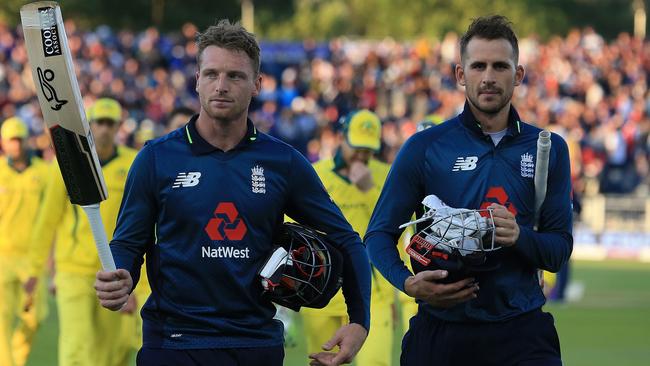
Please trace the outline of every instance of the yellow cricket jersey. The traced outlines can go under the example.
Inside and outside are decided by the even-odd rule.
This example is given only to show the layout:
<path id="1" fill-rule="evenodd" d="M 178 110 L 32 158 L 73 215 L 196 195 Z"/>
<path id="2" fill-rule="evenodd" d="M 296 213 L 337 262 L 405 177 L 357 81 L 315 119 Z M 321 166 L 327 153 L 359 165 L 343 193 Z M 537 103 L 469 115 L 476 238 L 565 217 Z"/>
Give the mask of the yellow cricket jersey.
<path id="1" fill-rule="evenodd" d="M 313 164 L 315 169 L 330 196 L 338 206 L 355 231 L 363 238 L 365 234 L 371 216 L 391 166 L 374 159 L 370 160 L 368 166 L 372 175 L 374 186 L 365 193 L 360 190 L 346 178 L 334 171 L 335 163 L 333 159 L 326 159 Z M 384 304 L 388 305 L 394 302 L 395 296 L 395 291 L 392 285 L 377 271 L 373 268 L 372 275 L 372 293 L 371 300 L 373 304 Z M 325 308 L 315 310 L 321 315 L 332 315 L 345 316 L 348 311 L 341 291 L 339 291 Z M 313 309 L 302 309 L 308 312 Z"/>
<path id="2" fill-rule="evenodd" d="M 56 244 L 55 257 L 56 270 L 83 275 L 93 275 L 101 268 L 90 226 L 82 208 L 69 202 L 66 189 L 57 165 L 56 173 L 52 174 L 53 178 L 48 183 L 42 209 L 36 222 L 33 239 L 34 243 L 34 249 L 31 254 L 35 266 L 34 270 L 39 270 L 44 264 L 52 244 Z M 136 155 L 136 151 L 127 147 L 117 146 L 116 156 L 102 166 L 103 174 L 108 192 L 108 199 L 100 203 L 100 212 L 109 242 L 111 240 L 116 224 L 117 217 L 123 195 L 126 178 L 130 167 Z"/>
<path id="3" fill-rule="evenodd" d="M 4 257 L 13 256 L 26 256 L 34 221 L 38 213 L 45 190 L 49 171 L 49 164 L 37 157 L 31 157 L 30 164 L 24 171 L 20 172 L 11 167 L 7 157 L 0 157 L 0 255 Z"/>

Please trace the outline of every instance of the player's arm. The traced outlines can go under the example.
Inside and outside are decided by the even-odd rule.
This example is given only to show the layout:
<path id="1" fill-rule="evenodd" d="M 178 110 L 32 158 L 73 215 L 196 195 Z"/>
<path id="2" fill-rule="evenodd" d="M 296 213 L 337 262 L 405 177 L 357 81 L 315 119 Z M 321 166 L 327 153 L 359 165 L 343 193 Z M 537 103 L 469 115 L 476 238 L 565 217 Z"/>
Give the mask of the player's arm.
<path id="1" fill-rule="evenodd" d="M 341 327 L 324 347 L 327 352 L 338 344 L 341 350 L 337 353 L 324 352 L 309 356 L 314 359 L 314 364 L 337 365 L 343 362 L 350 362 L 359 350 L 365 340 L 370 324 L 370 263 L 365 249 L 357 233 L 353 231 L 350 225 L 345 219 L 340 210 L 330 198 L 313 168 L 305 158 L 296 151 L 292 151 L 292 160 L 290 165 L 289 190 L 290 194 L 285 207 L 288 215 L 300 223 L 313 227 L 326 233 L 333 243 L 343 253 L 343 293 L 345 297 L 351 324 Z"/>
<path id="2" fill-rule="evenodd" d="M 405 280 L 412 275 L 400 257 L 397 245 L 402 231 L 398 226 L 409 221 L 424 196 L 423 177 L 424 146 L 412 137 L 404 144 L 391 168 L 373 212 L 364 240 L 368 250 L 369 256 L 373 264 L 391 284 L 403 292 Z"/>
<path id="3" fill-rule="evenodd" d="M 344 274 L 343 293 L 346 298 L 351 322 L 358 323 L 367 328 L 369 327 L 370 281 L 370 267 L 368 257 L 360 238 L 347 221 L 336 204 L 331 200 L 316 173 L 304 157 L 295 151 L 293 155 L 290 171 L 289 188 L 290 193 L 286 208 L 286 213 L 298 222 L 315 228 L 326 233 L 336 247 L 341 250 L 344 255 Z"/>
<path id="4" fill-rule="evenodd" d="M 402 230 L 398 227 L 405 222 L 409 221 L 425 194 L 423 183 L 425 178 L 424 169 L 424 162 L 426 158 L 426 142 L 415 137 L 408 140 L 400 151 L 392 167 L 374 211 L 365 237 L 365 241 L 371 259 L 376 268 L 397 288 L 410 296 L 424 301 L 436 307 L 449 307 L 476 297 L 477 286 L 471 278 L 448 284 L 437 283 L 447 276 L 447 272 L 441 270 L 423 271 L 414 276 L 406 266 L 400 257 L 397 246 Z"/>
<path id="5" fill-rule="evenodd" d="M 44 192 L 42 202 L 35 220 L 34 228 L 32 232 L 28 254 L 31 267 L 30 272 L 31 277 L 37 278 L 46 266 L 46 262 L 50 254 L 57 230 L 63 221 L 65 211 L 69 204 L 65 187 L 61 174 L 56 164 L 50 164 L 48 178 Z"/>
<path id="6" fill-rule="evenodd" d="M 8 207 L 8 196 L 6 193 L 0 192 L 0 223 L 6 211 L 6 207 Z M 2 174 L 2 170 L 0 170 L 0 179 L 8 179 Z M 4 158 L 1 152 L 0 155 L 0 159 Z M 1 165 L 3 163 L 1 162 L 0 162 Z M 2 168 L 0 165 L 0 169 Z"/>
<path id="7" fill-rule="evenodd" d="M 571 193 L 570 166 L 567 146 L 564 140 L 554 133 L 552 139 L 551 161 L 550 162 L 546 197 L 541 207 L 538 231 L 533 230 L 532 225 L 519 225 L 519 235 L 514 246 L 516 251 L 534 266 L 552 272 L 557 272 L 570 257 L 573 247 Z"/>
<path id="8" fill-rule="evenodd" d="M 112 310 L 118 310 L 127 300 L 129 295 L 138 282 L 143 258 L 148 246 L 153 244 L 155 239 L 154 233 L 157 204 L 151 188 L 156 186 L 154 175 L 154 159 L 153 152 L 150 146 L 145 146 L 138 154 L 131 167 L 126 181 L 124 193 L 114 235 L 110 246 L 118 271 L 100 271 L 97 275 L 95 286 L 98 297 L 104 306 Z"/>

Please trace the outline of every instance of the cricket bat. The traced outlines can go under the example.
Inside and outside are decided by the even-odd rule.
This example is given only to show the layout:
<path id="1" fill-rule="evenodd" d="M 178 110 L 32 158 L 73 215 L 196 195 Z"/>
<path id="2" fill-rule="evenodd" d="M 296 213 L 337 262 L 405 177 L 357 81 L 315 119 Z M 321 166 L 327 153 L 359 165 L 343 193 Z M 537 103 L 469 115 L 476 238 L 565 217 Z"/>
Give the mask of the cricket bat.
<path id="1" fill-rule="evenodd" d="M 84 109 L 59 5 L 52 1 L 42 1 L 24 5 L 20 12 L 26 47 L 40 106 L 45 123 L 49 129 L 58 162 L 71 203 L 82 206 L 89 220 L 103 270 L 115 270 L 115 264 L 109 246 L 99 210 L 99 203 L 107 198 L 107 191 L 93 139 Z"/>
<path id="2" fill-rule="evenodd" d="M 551 132 L 544 130 L 539 133 L 537 143 L 537 151 L 535 163 L 534 183 L 535 189 L 535 216 L 534 225 L 537 226 L 539 218 L 541 206 L 545 199 L 547 187 L 547 183 L 549 160 L 551 145 Z"/>
<path id="3" fill-rule="evenodd" d="M 535 189 L 534 216 L 534 230 L 538 230 L 541 207 L 545 199 L 547 188 L 547 184 L 549 161 L 551 146 L 551 132 L 544 130 L 539 133 L 537 143 L 537 151 L 535 163 L 534 184 Z M 541 287 L 544 289 L 543 270 L 539 269 L 537 273 L 539 282 Z"/>

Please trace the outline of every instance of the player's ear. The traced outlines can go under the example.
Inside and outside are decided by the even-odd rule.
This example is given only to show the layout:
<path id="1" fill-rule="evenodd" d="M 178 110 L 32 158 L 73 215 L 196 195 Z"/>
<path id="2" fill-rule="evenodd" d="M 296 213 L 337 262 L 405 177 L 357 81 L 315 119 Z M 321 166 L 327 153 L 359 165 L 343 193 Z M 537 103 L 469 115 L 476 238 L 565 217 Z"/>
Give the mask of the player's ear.
<path id="1" fill-rule="evenodd" d="M 519 86 L 523 80 L 525 75 L 525 71 L 522 65 L 517 65 L 515 71 L 515 75 L 514 84 L 515 86 Z"/>
<path id="2" fill-rule="evenodd" d="M 462 86 L 466 86 L 466 83 L 464 74 L 464 70 L 461 64 L 456 64 L 455 69 L 455 73 L 456 79 L 458 84 Z"/>
<path id="3" fill-rule="evenodd" d="M 254 90 L 252 94 L 254 97 L 258 96 L 261 90 L 261 85 L 262 77 L 260 73 L 257 73 L 255 77 L 254 84 Z"/>
<path id="4" fill-rule="evenodd" d="M 195 90 L 198 94 L 199 82 L 199 71 L 196 71 L 195 74 L 196 83 L 195 86 Z"/>

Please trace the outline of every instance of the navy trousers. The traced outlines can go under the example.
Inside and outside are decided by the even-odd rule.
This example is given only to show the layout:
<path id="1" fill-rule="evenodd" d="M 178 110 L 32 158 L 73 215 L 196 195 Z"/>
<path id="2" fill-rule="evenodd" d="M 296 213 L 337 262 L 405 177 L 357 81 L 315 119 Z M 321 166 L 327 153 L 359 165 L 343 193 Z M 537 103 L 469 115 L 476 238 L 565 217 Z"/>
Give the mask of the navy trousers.
<path id="1" fill-rule="evenodd" d="M 562 366 L 559 340 L 552 315 L 538 309 L 503 322 L 491 323 L 455 323 L 443 321 L 421 310 L 411 319 L 409 329 L 402 342 L 402 351 L 400 362 L 402 366 L 492 366 Z"/>
<path id="2" fill-rule="evenodd" d="M 260 365 L 277 366 L 282 366 L 284 357 L 284 350 L 282 346 L 274 347 L 250 348 L 214 349 L 191 349 L 185 350 L 165 349 L 143 348 L 137 353 L 136 364 L 139 366 L 256 366 Z"/>

